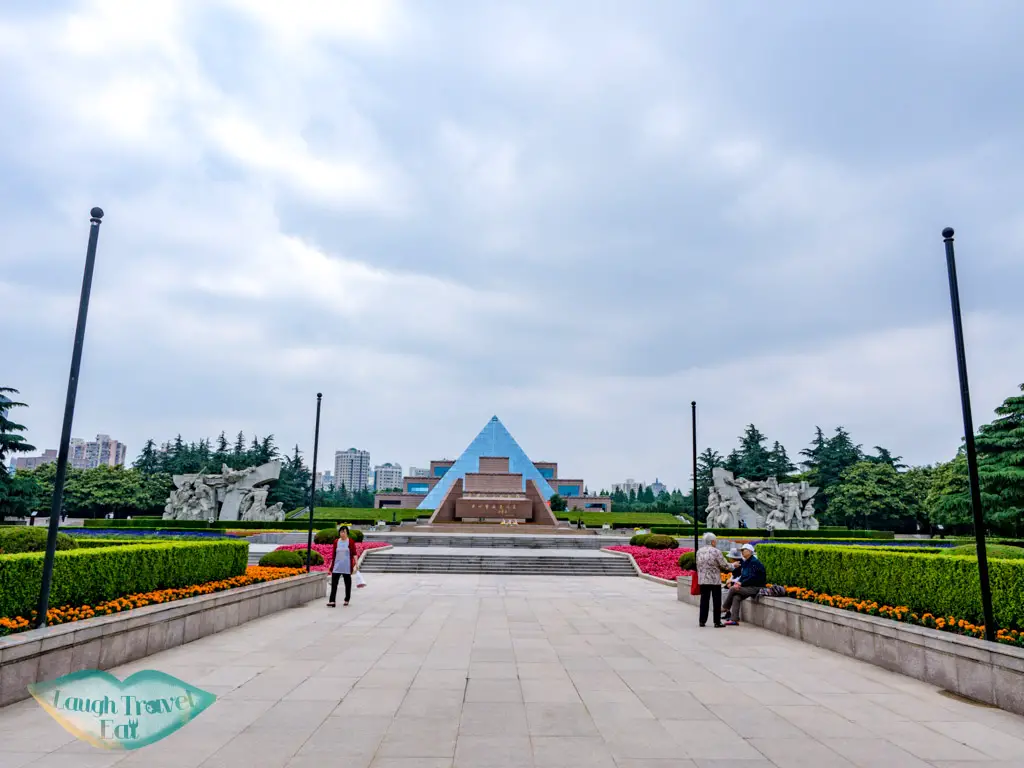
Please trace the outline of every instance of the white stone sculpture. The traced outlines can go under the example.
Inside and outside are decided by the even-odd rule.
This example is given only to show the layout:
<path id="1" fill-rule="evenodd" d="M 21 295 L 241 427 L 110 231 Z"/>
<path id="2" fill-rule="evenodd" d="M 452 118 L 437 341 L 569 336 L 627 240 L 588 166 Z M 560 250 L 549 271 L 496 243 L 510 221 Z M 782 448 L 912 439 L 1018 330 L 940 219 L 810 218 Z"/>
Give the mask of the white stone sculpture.
<path id="1" fill-rule="evenodd" d="M 284 511 L 280 503 L 267 507 L 266 500 L 269 492 L 264 486 L 280 476 L 281 462 L 276 460 L 259 466 L 235 471 L 223 464 L 219 474 L 174 475 L 173 480 L 175 486 L 165 506 L 163 519 L 198 520 L 240 520 L 280 522 L 284 520 Z"/>
<path id="2" fill-rule="evenodd" d="M 773 477 L 763 481 L 754 481 L 734 477 L 733 473 L 721 468 L 714 468 L 713 473 L 714 486 L 709 490 L 709 500 L 707 510 L 707 526 L 714 528 L 764 528 L 768 530 L 817 530 L 819 525 L 814 516 L 813 498 L 818 489 L 809 485 L 806 481 L 798 483 L 780 483 Z"/>

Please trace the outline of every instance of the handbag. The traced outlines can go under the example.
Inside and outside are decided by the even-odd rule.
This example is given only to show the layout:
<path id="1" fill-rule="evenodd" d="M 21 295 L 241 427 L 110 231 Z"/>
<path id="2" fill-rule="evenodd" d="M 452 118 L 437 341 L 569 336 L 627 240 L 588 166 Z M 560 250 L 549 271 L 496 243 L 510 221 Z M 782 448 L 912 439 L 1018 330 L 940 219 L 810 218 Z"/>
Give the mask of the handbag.
<path id="1" fill-rule="evenodd" d="M 362 588 L 366 586 L 366 582 L 361 572 L 357 571 L 355 575 L 355 586 L 358 588 Z"/>
<path id="2" fill-rule="evenodd" d="M 697 573 L 695 571 L 691 579 L 690 595 L 695 596 L 700 595 L 700 587 Z"/>

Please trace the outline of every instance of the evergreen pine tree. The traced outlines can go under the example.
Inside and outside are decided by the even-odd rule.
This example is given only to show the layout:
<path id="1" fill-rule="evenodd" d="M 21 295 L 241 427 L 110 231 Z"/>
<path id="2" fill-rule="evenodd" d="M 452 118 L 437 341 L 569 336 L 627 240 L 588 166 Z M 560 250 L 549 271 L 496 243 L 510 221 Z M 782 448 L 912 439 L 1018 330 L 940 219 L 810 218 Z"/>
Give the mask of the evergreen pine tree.
<path id="1" fill-rule="evenodd" d="M 155 446 L 155 441 L 148 438 L 139 456 L 133 464 L 133 467 L 147 474 L 153 474 L 160 471 L 160 458 Z"/>
<path id="2" fill-rule="evenodd" d="M 27 407 L 25 403 L 13 401 L 6 395 L 13 394 L 18 394 L 18 390 L 8 387 L 0 387 L 0 471 L 6 472 L 7 456 L 12 453 L 27 452 L 35 451 L 35 447 L 27 443 L 23 435 L 18 433 L 25 431 L 25 427 L 9 419 L 8 416 L 11 409 L 19 407 Z"/>
<path id="3" fill-rule="evenodd" d="M 780 442 L 775 441 L 768 457 L 769 475 L 774 476 L 777 480 L 781 481 L 793 471 L 795 467 L 790 460 L 784 447 Z"/>
<path id="4" fill-rule="evenodd" d="M 876 455 L 865 456 L 864 460 L 873 463 L 887 464 L 897 471 L 908 468 L 906 464 L 902 463 L 902 456 L 893 456 L 891 452 L 887 449 L 876 445 L 875 447 Z"/>
<path id="5" fill-rule="evenodd" d="M 698 515 L 703 522 L 706 518 L 709 491 L 713 484 L 713 472 L 714 468 L 723 466 L 725 460 L 717 451 L 708 448 L 699 454 L 697 462 L 697 495 Z"/>

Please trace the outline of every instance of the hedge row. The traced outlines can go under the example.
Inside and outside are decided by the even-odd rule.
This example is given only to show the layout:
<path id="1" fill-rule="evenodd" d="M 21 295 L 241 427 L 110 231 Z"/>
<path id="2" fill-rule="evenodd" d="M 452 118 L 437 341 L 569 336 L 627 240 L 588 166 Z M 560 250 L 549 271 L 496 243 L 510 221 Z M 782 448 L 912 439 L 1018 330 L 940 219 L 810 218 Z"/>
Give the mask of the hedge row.
<path id="1" fill-rule="evenodd" d="M 896 537 L 892 531 L 857 530 L 837 529 L 828 528 L 814 531 L 798 530 L 785 530 L 775 531 L 774 538 L 781 539 L 863 539 L 892 540 Z M 720 537 L 767 538 L 773 535 L 765 529 L 735 528 L 712 528 L 711 531 Z M 681 526 L 656 526 L 652 528 L 652 532 L 678 536 L 693 536 L 693 526 Z M 700 527 L 697 533 L 702 534 L 710 529 Z"/>
<path id="2" fill-rule="evenodd" d="M 135 519 L 130 520 L 85 519 L 82 527 L 91 528 L 108 528 L 155 529 L 198 530 L 208 531 L 213 530 L 307 530 L 309 525 L 308 520 L 275 522 L 251 521 L 219 521 L 209 524 L 198 521 L 151 519 Z M 314 519 L 314 529 L 334 525 L 337 521 Z"/>
<path id="3" fill-rule="evenodd" d="M 766 566 L 769 582 L 805 588 L 837 596 L 876 601 L 883 605 L 908 607 L 912 612 L 954 617 L 978 624 L 983 624 L 977 557 L 928 554 L 825 545 L 775 544 L 763 543 L 757 546 L 757 555 Z M 1024 564 L 1022 560 L 989 559 L 989 570 L 996 622 L 999 628 L 1024 628 Z"/>
<path id="4" fill-rule="evenodd" d="M 315 518 L 319 520 L 351 522 L 375 522 L 379 520 L 390 521 L 394 518 L 400 521 L 415 520 L 421 518 L 426 519 L 432 516 L 434 510 L 424 510 L 413 508 L 350 508 L 316 507 L 314 511 Z"/>
<path id="5" fill-rule="evenodd" d="M 55 556 L 50 606 L 74 606 L 91 605 L 135 593 L 199 584 L 245 574 L 248 557 L 247 542 L 218 540 L 213 542 L 144 543 L 58 551 Z M 0 556 L 0 616 L 28 616 L 36 607 L 41 587 L 44 553 L 25 553 Z"/>

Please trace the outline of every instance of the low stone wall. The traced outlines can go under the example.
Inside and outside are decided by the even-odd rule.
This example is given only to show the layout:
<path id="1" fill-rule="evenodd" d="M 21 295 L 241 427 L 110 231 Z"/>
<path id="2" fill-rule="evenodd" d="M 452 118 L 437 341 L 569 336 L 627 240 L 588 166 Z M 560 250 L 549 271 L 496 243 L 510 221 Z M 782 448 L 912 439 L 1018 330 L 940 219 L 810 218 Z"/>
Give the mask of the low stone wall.
<path id="1" fill-rule="evenodd" d="M 244 623 L 263 616 L 325 597 L 326 573 L 316 572 L 277 580 L 95 618 L 23 632 L 0 639 L 0 707 L 30 697 L 26 686 L 32 683 L 49 680 L 83 669 L 109 669 Z"/>
<path id="2" fill-rule="evenodd" d="M 963 636 L 789 598 L 772 598 L 743 601 L 741 611 L 742 621 L 915 678 L 968 698 L 1024 716 L 1024 649 Z M 682 577 L 677 583 L 677 600 L 698 605 L 700 596 L 690 596 L 690 578 Z"/>

